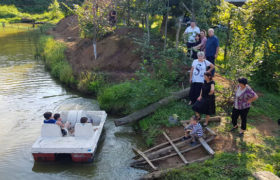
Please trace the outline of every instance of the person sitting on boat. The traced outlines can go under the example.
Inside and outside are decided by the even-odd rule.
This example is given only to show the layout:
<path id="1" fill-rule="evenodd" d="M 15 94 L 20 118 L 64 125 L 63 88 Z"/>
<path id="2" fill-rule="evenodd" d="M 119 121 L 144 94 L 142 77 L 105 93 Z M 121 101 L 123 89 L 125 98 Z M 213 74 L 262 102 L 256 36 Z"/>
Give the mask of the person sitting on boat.
<path id="1" fill-rule="evenodd" d="M 54 119 L 55 121 L 56 119 L 56 124 L 60 126 L 61 127 L 61 131 L 64 137 L 65 135 L 66 137 L 69 127 L 70 129 L 70 123 L 67 121 L 64 125 L 61 118 L 61 117 L 59 113 L 57 113 L 53 115 Z"/>
<path id="2" fill-rule="evenodd" d="M 183 140 L 186 140 L 191 138 L 191 145 L 193 146 L 197 144 L 197 139 L 203 136 L 203 130 L 201 125 L 198 121 L 200 120 L 195 116 L 194 115 L 191 119 L 190 124 L 184 128 L 185 132 L 185 137 L 184 135 Z"/>
<path id="3" fill-rule="evenodd" d="M 55 121 L 52 117 L 52 113 L 50 112 L 45 112 L 43 115 L 45 119 L 44 122 L 46 124 L 56 124 L 56 119 Z"/>
<path id="4" fill-rule="evenodd" d="M 81 117 L 80 122 L 80 123 L 85 124 L 83 123 L 88 123 L 88 118 L 86 117 Z"/>

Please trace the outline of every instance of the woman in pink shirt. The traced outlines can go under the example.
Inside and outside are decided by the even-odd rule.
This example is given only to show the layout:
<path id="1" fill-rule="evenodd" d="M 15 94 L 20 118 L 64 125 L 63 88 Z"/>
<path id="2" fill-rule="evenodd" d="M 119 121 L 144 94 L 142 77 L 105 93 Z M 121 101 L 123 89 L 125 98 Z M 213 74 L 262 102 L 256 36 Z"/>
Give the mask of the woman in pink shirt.
<path id="1" fill-rule="evenodd" d="M 200 35 L 201 43 L 194 47 L 192 48 L 202 51 L 206 50 L 205 49 L 206 44 L 207 40 L 206 35 L 206 31 L 204 30 L 203 29 L 200 33 Z"/>

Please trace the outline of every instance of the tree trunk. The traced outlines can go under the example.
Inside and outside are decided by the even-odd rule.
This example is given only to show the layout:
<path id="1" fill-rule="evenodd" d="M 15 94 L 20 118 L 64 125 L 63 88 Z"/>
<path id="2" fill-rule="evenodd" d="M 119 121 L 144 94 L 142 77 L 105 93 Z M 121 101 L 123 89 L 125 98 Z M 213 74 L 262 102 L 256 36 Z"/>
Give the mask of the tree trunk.
<path id="1" fill-rule="evenodd" d="M 96 61 L 97 57 L 97 42 L 95 41 L 93 41 L 93 51 L 95 59 Z"/>
<path id="2" fill-rule="evenodd" d="M 149 46 L 150 42 L 150 31 L 149 18 L 149 13 L 147 13 L 146 17 L 146 21 L 147 35 L 147 43 Z M 147 4 L 146 4 L 148 8 L 149 0 L 146 0 Z"/>
<path id="3" fill-rule="evenodd" d="M 176 34 L 176 49 L 178 49 L 179 41 L 180 36 L 181 24 L 183 20 L 183 17 L 179 17 L 178 20 L 178 28 Z"/>
<path id="4" fill-rule="evenodd" d="M 228 50 L 230 43 L 230 28 L 231 28 L 230 24 L 231 22 L 229 18 L 227 26 L 226 41 L 224 53 L 224 60 L 226 63 L 227 59 Z"/>
<path id="5" fill-rule="evenodd" d="M 131 6 L 130 8 L 131 2 L 130 1 L 132 0 L 127 0 L 127 25 L 130 26 L 130 12 Z"/>
<path id="6" fill-rule="evenodd" d="M 168 1 L 167 12 L 166 16 L 165 27 L 165 31 L 164 38 L 165 36 L 164 43 L 164 52 L 166 50 L 167 38 L 167 29 L 168 23 L 169 9 L 169 0 Z"/>
<path id="7" fill-rule="evenodd" d="M 118 126 L 124 125 L 129 123 L 136 122 L 140 120 L 145 117 L 154 112 L 159 108 L 171 102 L 181 99 L 185 97 L 189 94 L 190 88 L 186 88 L 178 92 L 173 93 L 172 95 L 162 99 L 161 100 L 146 107 L 127 116 L 119 119 L 114 120 L 115 125 Z"/>

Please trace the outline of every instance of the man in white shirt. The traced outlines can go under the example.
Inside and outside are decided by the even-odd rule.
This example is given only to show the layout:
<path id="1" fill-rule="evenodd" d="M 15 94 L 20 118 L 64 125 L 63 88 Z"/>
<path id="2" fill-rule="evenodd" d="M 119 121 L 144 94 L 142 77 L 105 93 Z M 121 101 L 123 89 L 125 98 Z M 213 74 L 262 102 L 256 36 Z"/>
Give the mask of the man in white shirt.
<path id="1" fill-rule="evenodd" d="M 188 53 L 191 49 L 191 48 L 195 46 L 196 39 L 195 41 L 196 34 L 200 34 L 200 30 L 199 27 L 196 26 L 196 22 L 192 20 L 190 26 L 186 28 L 186 29 L 183 35 L 185 36 L 183 37 L 187 37 L 187 43 Z"/>

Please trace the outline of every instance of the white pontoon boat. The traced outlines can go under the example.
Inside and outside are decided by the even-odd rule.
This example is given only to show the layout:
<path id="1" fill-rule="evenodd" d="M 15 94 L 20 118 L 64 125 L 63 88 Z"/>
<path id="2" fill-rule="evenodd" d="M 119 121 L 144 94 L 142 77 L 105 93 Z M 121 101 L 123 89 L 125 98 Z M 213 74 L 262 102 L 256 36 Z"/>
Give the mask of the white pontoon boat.
<path id="1" fill-rule="evenodd" d="M 60 112 L 63 122 L 67 121 L 70 122 L 74 129 L 73 134 L 68 133 L 68 136 L 62 136 L 61 128 L 55 124 L 42 124 L 41 135 L 36 141 L 33 145 L 31 151 L 33 155 L 35 161 L 55 161 L 59 155 L 65 155 L 71 156 L 73 162 L 92 162 L 102 131 L 107 115 L 105 111 L 78 111 L 70 111 Z M 80 124 L 80 118 L 82 117 L 87 117 L 93 123 L 88 123 Z"/>

